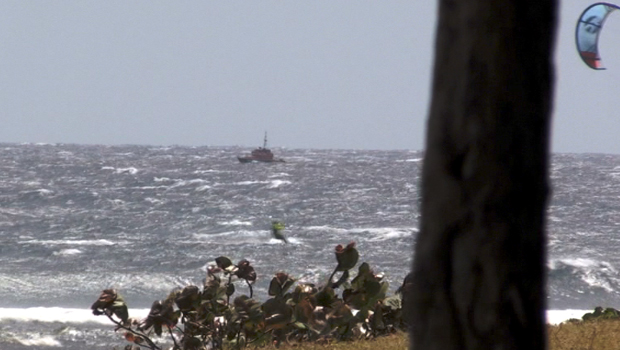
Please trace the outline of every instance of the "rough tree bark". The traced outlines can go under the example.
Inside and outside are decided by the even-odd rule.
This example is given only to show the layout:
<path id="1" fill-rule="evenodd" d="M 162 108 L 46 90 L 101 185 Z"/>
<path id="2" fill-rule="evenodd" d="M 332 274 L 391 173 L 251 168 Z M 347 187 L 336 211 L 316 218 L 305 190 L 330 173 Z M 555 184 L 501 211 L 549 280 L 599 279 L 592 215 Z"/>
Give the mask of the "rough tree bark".
<path id="1" fill-rule="evenodd" d="M 422 179 L 421 229 L 416 243 L 409 308 L 412 321 L 412 350 L 481 349 L 544 349 L 546 345 L 545 316 L 545 265 L 546 261 L 545 214 L 548 192 L 549 136 L 553 78 L 552 54 L 557 8 L 556 0 L 440 0 L 432 96 Z"/>

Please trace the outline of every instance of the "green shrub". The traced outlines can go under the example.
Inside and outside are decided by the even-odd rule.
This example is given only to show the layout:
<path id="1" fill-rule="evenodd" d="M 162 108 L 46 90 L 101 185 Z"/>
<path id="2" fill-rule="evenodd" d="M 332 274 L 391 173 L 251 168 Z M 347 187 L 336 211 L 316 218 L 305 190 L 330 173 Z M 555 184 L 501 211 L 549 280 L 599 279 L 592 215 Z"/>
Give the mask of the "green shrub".
<path id="1" fill-rule="evenodd" d="M 152 340 L 153 334 L 160 336 L 168 334 L 175 350 L 199 350 L 208 348 L 219 349 L 227 348 L 240 349 L 249 345 L 256 346 L 308 343 L 318 344 L 359 339 L 371 339 L 405 330 L 402 315 L 401 294 L 387 297 L 388 285 L 381 274 L 375 274 L 367 263 L 360 264 L 356 276 L 349 282 L 350 272 L 357 264 L 359 255 L 353 242 L 345 247 L 338 245 L 335 250 L 336 268 L 323 286 L 306 283 L 300 283 L 284 272 L 277 272 L 269 284 L 267 301 L 261 303 L 254 299 L 252 286 L 257 276 L 249 261 L 244 259 L 235 264 L 229 258 L 222 256 L 215 259 L 215 264 L 207 268 L 207 277 L 201 289 L 193 285 L 171 292 L 165 300 L 154 302 L 147 317 L 139 322 L 129 318 L 126 303 L 116 291 L 111 289 L 104 290 L 99 298 L 91 307 L 95 315 L 106 315 L 116 326 L 116 330 L 124 331 L 126 340 L 136 345 L 128 345 L 125 349 L 147 348 L 152 349 L 161 349 L 161 345 Z M 234 281 L 246 281 L 251 295 L 236 295 Z M 335 283 L 333 279 L 337 272 L 343 273 Z"/>

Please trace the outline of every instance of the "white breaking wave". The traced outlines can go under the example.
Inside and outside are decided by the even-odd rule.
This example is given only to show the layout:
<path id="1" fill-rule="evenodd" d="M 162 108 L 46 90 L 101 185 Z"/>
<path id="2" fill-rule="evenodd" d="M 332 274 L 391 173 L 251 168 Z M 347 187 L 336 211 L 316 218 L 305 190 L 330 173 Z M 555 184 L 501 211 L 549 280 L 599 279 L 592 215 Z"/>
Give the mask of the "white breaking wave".
<path id="1" fill-rule="evenodd" d="M 349 230 L 330 226 L 325 225 L 323 226 L 310 226 L 306 227 L 307 230 L 314 231 L 323 231 L 337 233 L 346 233 L 350 232 Z"/>
<path id="2" fill-rule="evenodd" d="M 278 180 L 264 181 L 244 181 L 236 182 L 235 185 L 243 185 L 241 186 L 259 184 L 264 184 L 268 185 L 267 188 L 277 188 L 283 185 L 290 184 L 292 183 L 290 182 L 292 181 L 276 179 Z"/>
<path id="3" fill-rule="evenodd" d="M 209 174 L 226 173 L 230 173 L 230 171 L 226 171 L 214 169 L 210 169 L 206 170 L 197 170 L 192 173 L 197 174 Z"/>
<path id="4" fill-rule="evenodd" d="M 208 182 L 207 180 L 201 179 L 193 179 L 189 180 L 176 180 L 176 183 L 169 187 L 172 188 L 181 187 L 196 184 L 203 184 L 204 187 L 205 185 L 204 184 Z"/>
<path id="5" fill-rule="evenodd" d="M 382 241 L 396 238 L 409 237 L 413 234 L 411 233 L 418 230 L 415 228 L 357 228 L 355 229 L 349 230 L 350 233 L 355 234 L 370 234 L 374 236 L 367 239 L 369 240 L 374 242 L 378 241 Z"/>
<path id="6" fill-rule="evenodd" d="M 565 309 L 567 310 L 548 310 L 546 313 L 546 322 L 549 324 L 556 325 L 566 321 L 570 319 L 580 319 L 584 314 L 593 311 L 591 310 Z"/>
<path id="7" fill-rule="evenodd" d="M 209 185 L 204 185 L 199 187 L 198 187 L 194 190 L 200 192 L 213 188 Z"/>
<path id="8" fill-rule="evenodd" d="M 82 252 L 81 250 L 77 249 L 64 249 L 53 253 L 53 255 L 64 256 L 68 256 L 81 254 Z"/>
<path id="9" fill-rule="evenodd" d="M 303 243 L 298 239 L 293 237 L 292 237 L 286 237 L 288 244 L 299 245 Z M 271 238 L 267 243 L 270 244 L 287 244 L 283 241 L 275 238 Z"/>
<path id="10" fill-rule="evenodd" d="M 30 240 L 17 242 L 20 244 L 32 244 L 55 245 L 72 245 L 93 246 L 109 246 L 117 244 L 123 244 L 128 242 L 113 242 L 109 240 L 103 239 L 99 239 L 95 240 Z"/>
<path id="11" fill-rule="evenodd" d="M 118 168 L 114 171 L 118 174 L 129 174 L 133 175 L 137 173 L 138 171 L 139 170 L 134 167 L 130 167 L 126 168 Z"/>
<path id="12" fill-rule="evenodd" d="M 244 185 L 261 184 L 267 184 L 270 182 L 266 181 L 239 181 L 241 182 L 236 182 L 235 185 Z"/>
<path id="13" fill-rule="evenodd" d="M 218 222 L 218 224 L 226 226 L 251 226 L 252 224 L 251 222 L 247 221 L 242 221 L 235 219 L 236 220 L 222 222 Z"/>
<path id="14" fill-rule="evenodd" d="M 214 238 L 223 237 L 233 236 L 242 237 L 249 237 L 268 236 L 270 231 L 257 231 L 241 230 L 236 231 L 229 231 L 218 233 L 196 233 L 192 235 L 196 238 L 203 240 L 210 240 Z"/>
<path id="15" fill-rule="evenodd" d="M 290 184 L 291 184 L 291 181 L 281 180 L 273 180 L 268 186 L 268 188 L 277 188 L 283 185 Z"/>
<path id="16" fill-rule="evenodd" d="M 246 230 L 239 230 L 237 231 L 230 231 L 213 234 L 193 234 L 193 236 L 196 240 L 207 243 L 219 243 L 223 242 L 228 245 L 259 244 L 284 244 L 284 242 L 278 239 L 273 238 L 271 232 L 267 230 L 252 231 Z M 300 240 L 294 237 L 290 237 L 285 234 L 288 243 L 296 245 L 303 244 Z M 179 243 L 195 244 L 197 241 L 179 241 Z"/>
<path id="17" fill-rule="evenodd" d="M 64 323 L 96 323 L 108 325 L 114 325 L 105 315 L 95 316 L 90 309 L 67 308 L 55 307 L 32 307 L 30 308 L 0 308 L 0 322 L 11 320 L 19 322 L 44 322 L 49 323 L 53 322 Z M 151 309 L 129 309 L 129 316 L 132 318 L 141 319 L 146 317 Z"/>
<path id="18" fill-rule="evenodd" d="M 146 202 L 148 202 L 154 204 L 159 204 L 163 203 L 163 201 L 159 199 L 148 197 L 143 200 Z"/>
<path id="19" fill-rule="evenodd" d="M 8 205 L 0 209 L 1 245 L 0 263 L 6 265 L 0 274 L 0 294 L 6 306 L 62 305 L 69 300 L 75 300 L 71 307 L 88 307 L 102 289 L 114 287 L 127 297 L 130 306 L 143 307 L 188 280 L 200 282 L 202 264 L 219 255 L 250 259 L 262 276 L 255 285 L 258 295 L 265 295 L 269 284 L 268 274 L 282 268 L 295 276 L 305 276 L 308 270 L 329 275 L 334 265 L 333 246 L 354 241 L 358 244 L 362 261 L 368 261 L 376 271 L 385 271 L 393 290 L 410 270 L 409 261 L 420 218 L 420 170 L 423 153 L 406 151 L 288 150 L 282 166 L 257 165 L 249 167 L 237 164 L 236 156 L 244 151 L 240 148 L 213 148 L 61 145 L 46 147 L 14 145 L 1 151 L 0 160 L 7 164 L 2 197 Z M 550 259 L 583 258 L 587 260 L 557 261 L 548 282 L 550 308 L 588 309 L 592 306 L 620 304 L 620 258 L 617 253 L 620 204 L 620 183 L 614 174 L 619 173 L 620 155 L 556 155 L 552 174 L 554 187 L 548 222 Z M 269 222 L 277 217 L 286 223 L 285 235 L 293 244 L 283 244 L 271 237 Z M 43 328 L 59 328 L 54 324 L 30 323 L 16 327 L 19 339 L 28 339 Z M 67 350 L 79 350 L 64 336 L 55 336 Z M 99 332 L 80 335 L 91 344 Z M 63 149 L 75 153 L 73 157 L 57 156 Z M 206 180 L 172 188 L 192 179 Z M 42 188 L 52 191 L 48 196 L 34 191 Z"/>
<path id="20" fill-rule="evenodd" d="M 371 235 L 369 237 L 365 237 L 365 240 L 373 242 L 379 241 L 383 241 L 391 239 L 409 237 L 411 236 L 413 232 L 418 232 L 418 229 L 414 227 L 404 227 L 399 228 L 389 227 L 383 227 L 357 228 L 347 229 L 328 226 L 311 226 L 306 228 L 307 230 L 314 231 L 319 231 L 332 232 L 341 235 L 347 234 L 365 236 Z"/>
<path id="21" fill-rule="evenodd" d="M 55 307 L 32 307 L 30 308 L 0 308 L 0 322 L 6 321 L 27 322 L 44 322 L 49 323 L 53 322 L 64 323 L 95 323 L 105 325 L 113 325 L 105 315 L 97 316 L 93 315 L 90 309 L 65 308 Z M 583 315 L 592 310 L 588 310 L 566 309 L 568 310 L 548 310 L 546 314 L 547 323 L 552 324 L 558 324 L 573 318 L 580 319 Z M 25 345 L 35 345 L 60 346 L 58 345 L 50 345 L 57 341 L 50 337 L 45 336 L 37 339 L 24 339 L 18 340 Z M 148 314 L 151 309 L 129 309 L 129 317 L 137 319 L 144 319 Z M 47 344 L 44 342 L 51 342 Z"/>
<path id="22" fill-rule="evenodd" d="M 549 268 L 554 269 L 558 268 L 558 263 L 560 263 L 577 268 L 581 273 L 581 279 L 590 286 L 602 288 L 609 292 L 614 292 L 614 287 L 612 286 L 608 276 L 617 276 L 617 271 L 610 263 L 591 259 L 581 258 L 568 258 L 566 259 L 557 259 L 549 260 L 548 264 Z"/>
<path id="23" fill-rule="evenodd" d="M 50 335 L 30 334 L 26 337 L 13 336 L 13 341 L 14 341 L 22 345 L 29 346 L 36 346 L 57 347 L 61 347 L 62 343 L 54 338 L 54 337 Z"/>
<path id="24" fill-rule="evenodd" d="M 605 263 L 597 261 L 592 259 L 582 258 L 568 258 L 565 259 L 550 260 L 550 264 L 552 268 L 556 267 L 557 262 L 563 263 L 567 265 L 583 268 L 600 267 L 598 266 Z"/>
<path id="25" fill-rule="evenodd" d="M 46 196 L 44 195 L 49 195 L 53 193 L 54 192 L 48 189 L 38 189 L 33 192 L 37 192 L 41 195 Z"/>
<path id="26" fill-rule="evenodd" d="M 112 170 L 117 174 L 129 174 L 133 175 L 137 173 L 138 171 L 138 169 L 134 167 L 122 168 L 117 168 L 109 166 L 104 166 L 100 169 L 103 170 Z"/>

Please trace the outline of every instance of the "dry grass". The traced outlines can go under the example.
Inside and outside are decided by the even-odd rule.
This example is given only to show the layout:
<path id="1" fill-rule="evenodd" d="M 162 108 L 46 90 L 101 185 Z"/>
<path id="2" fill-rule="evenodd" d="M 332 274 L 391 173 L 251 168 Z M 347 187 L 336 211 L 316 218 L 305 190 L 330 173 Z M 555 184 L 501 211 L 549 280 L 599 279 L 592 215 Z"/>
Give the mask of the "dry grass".
<path id="1" fill-rule="evenodd" d="M 549 350 L 620 350 L 620 320 L 598 320 L 596 321 L 582 322 L 574 323 L 568 322 L 558 325 L 548 325 Z M 329 344 L 308 343 L 297 346 L 282 345 L 278 350 L 374 350 L 378 349 L 385 350 L 405 350 L 409 348 L 408 336 L 404 333 L 398 333 L 396 334 L 371 340 L 364 340 L 349 342 L 333 342 Z M 275 350 L 275 347 L 270 346 L 262 349 L 271 350 Z"/>
<path id="2" fill-rule="evenodd" d="M 560 325 L 548 326 L 549 350 L 620 350 L 620 320 L 600 320 L 584 322 L 566 322 Z"/>
<path id="3" fill-rule="evenodd" d="M 332 342 L 328 344 L 312 343 L 304 343 L 295 346 L 285 345 L 280 346 L 277 350 L 378 350 L 404 350 L 408 349 L 409 343 L 407 334 L 403 332 L 399 332 L 391 335 L 380 337 L 370 340 L 362 340 L 346 342 Z M 265 349 L 268 350 L 276 350 L 275 346 L 270 346 L 265 348 L 259 348 L 259 350 Z"/>

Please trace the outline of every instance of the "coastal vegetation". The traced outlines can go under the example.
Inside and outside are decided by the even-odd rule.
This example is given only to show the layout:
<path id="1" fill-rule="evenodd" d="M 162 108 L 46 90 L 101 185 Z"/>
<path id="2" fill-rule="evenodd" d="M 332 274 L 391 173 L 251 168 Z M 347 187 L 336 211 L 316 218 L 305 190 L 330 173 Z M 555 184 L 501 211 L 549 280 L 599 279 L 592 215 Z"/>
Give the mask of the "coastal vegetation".
<path id="1" fill-rule="evenodd" d="M 611 350 L 620 348 L 620 314 L 617 309 L 597 307 L 593 312 L 584 314 L 583 319 L 572 319 L 557 325 L 548 325 L 547 333 L 548 337 L 548 350 Z"/>
<path id="2" fill-rule="evenodd" d="M 128 342 L 125 350 L 144 349 L 160 350 L 171 347 L 176 350 L 229 349 L 241 349 L 246 347 L 295 346 L 306 344 L 311 347 L 360 340 L 375 340 L 387 335 L 402 334 L 390 340 L 402 345 L 405 341 L 402 335 L 407 328 L 402 311 L 403 292 L 406 298 L 408 288 L 404 284 L 393 296 L 387 296 L 389 285 L 382 274 L 375 273 L 366 261 L 358 265 L 355 277 L 350 278 L 360 258 L 354 242 L 347 245 L 336 245 L 335 250 L 336 266 L 328 279 L 320 285 L 299 282 L 285 272 L 277 272 L 272 278 L 268 288 L 268 298 L 262 302 L 254 296 L 253 285 L 257 278 L 256 271 L 249 261 L 244 259 L 235 264 L 226 256 L 217 257 L 207 270 L 207 275 L 202 286 L 191 285 L 173 290 L 165 299 L 154 302 L 147 317 L 142 320 L 131 319 L 127 305 L 119 292 L 113 289 L 105 289 L 91 307 L 94 314 L 107 316 L 116 326 L 115 330 Z M 237 293 L 241 285 L 250 295 Z"/>
<path id="3" fill-rule="evenodd" d="M 131 318 L 126 303 L 117 290 L 105 289 L 91 307 L 94 314 L 107 316 L 114 325 L 120 339 L 125 339 L 125 350 L 149 349 L 156 350 L 170 349 L 183 350 L 260 348 L 293 348 L 300 350 L 332 349 L 336 350 L 405 349 L 409 346 L 406 321 L 402 306 L 410 291 L 410 275 L 394 295 L 388 296 L 388 282 L 365 262 L 358 265 L 359 254 L 353 242 L 345 246 L 337 245 L 334 250 L 336 265 L 329 278 L 320 286 L 301 282 L 284 272 L 276 272 L 269 285 L 267 299 L 256 298 L 252 287 L 258 276 L 249 261 L 242 260 L 235 264 L 228 257 L 220 256 L 207 268 L 207 275 L 201 287 L 193 285 L 173 290 L 164 300 L 155 301 L 147 317 L 141 320 Z M 608 350 L 620 348 L 620 310 L 598 307 L 578 319 L 572 319 L 557 325 L 547 325 L 548 345 L 549 350 Z M 357 266 L 356 276 L 351 279 L 351 271 Z M 248 294 L 238 293 L 240 289 L 247 290 Z"/>

